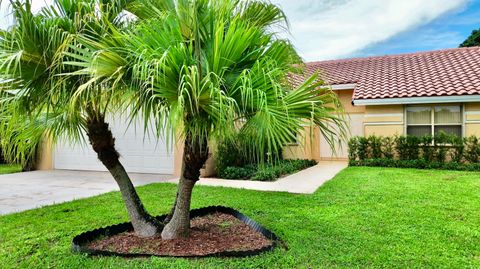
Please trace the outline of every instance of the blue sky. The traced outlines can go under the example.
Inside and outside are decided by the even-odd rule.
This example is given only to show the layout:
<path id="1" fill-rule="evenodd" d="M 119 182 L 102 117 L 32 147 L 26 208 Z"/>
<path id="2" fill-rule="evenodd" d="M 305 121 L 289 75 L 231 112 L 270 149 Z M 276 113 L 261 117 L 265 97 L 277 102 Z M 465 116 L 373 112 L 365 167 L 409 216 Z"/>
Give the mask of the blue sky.
<path id="1" fill-rule="evenodd" d="M 478 22 L 479 0 L 271 0 L 281 6 L 290 20 L 291 38 L 301 55 L 307 61 L 311 61 L 397 53 L 452 47 L 456 47 L 471 30 L 479 27 Z"/>
<path id="2" fill-rule="evenodd" d="M 471 34 L 472 30 L 480 28 L 480 1 L 471 1 L 457 9 L 451 11 L 439 17 L 431 22 L 396 35 L 383 42 L 374 44 L 351 55 L 352 56 L 365 56 L 391 54 L 405 53 L 421 51 L 437 50 L 447 48 L 455 48 L 467 38 Z"/>
<path id="3" fill-rule="evenodd" d="M 291 40 L 305 61 L 311 61 L 413 52 L 457 47 L 470 34 L 472 30 L 480 28 L 480 0 L 270 0 L 282 8 L 288 17 L 290 24 L 290 34 L 281 34 Z M 0 1 L 0 28 L 6 29 L 13 22 L 8 16 L 7 1 Z M 53 0 L 32 0 L 34 10 L 38 10 L 46 4 L 50 4 Z"/>

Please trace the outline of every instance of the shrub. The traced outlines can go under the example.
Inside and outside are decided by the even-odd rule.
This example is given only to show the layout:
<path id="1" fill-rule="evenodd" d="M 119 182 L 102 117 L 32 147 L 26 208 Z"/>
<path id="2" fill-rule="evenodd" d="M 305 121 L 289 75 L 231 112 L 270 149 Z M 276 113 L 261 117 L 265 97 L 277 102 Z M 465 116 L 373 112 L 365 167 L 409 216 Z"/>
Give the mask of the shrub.
<path id="1" fill-rule="evenodd" d="M 435 161 L 429 162 L 424 159 L 410 160 L 398 160 L 382 158 L 380 159 L 369 159 L 361 161 L 351 161 L 349 166 L 360 166 L 383 167 L 404 168 L 427 169 L 454 170 L 465 171 L 480 171 L 480 163 L 469 163 L 447 162 L 441 162 Z"/>
<path id="2" fill-rule="evenodd" d="M 282 160 L 274 164 L 254 165 L 246 165 L 242 167 L 229 167 L 225 168 L 219 176 L 226 179 L 248 179 L 262 181 L 272 181 L 284 175 L 291 174 L 309 167 L 313 166 L 317 164 L 317 162 L 313 160 Z"/>
<path id="3" fill-rule="evenodd" d="M 370 150 L 371 158 L 377 159 L 382 157 L 382 141 L 381 137 L 375 136 L 369 136 L 368 138 Z"/>
<path id="4" fill-rule="evenodd" d="M 348 150 L 349 160 L 356 160 L 358 159 L 359 141 L 360 136 L 353 136 L 348 142 Z"/>
<path id="5" fill-rule="evenodd" d="M 395 142 L 395 150 L 397 151 L 399 159 L 402 160 L 404 160 L 408 159 L 408 153 L 407 138 L 404 136 L 396 136 L 395 139 L 394 144 Z"/>
<path id="6" fill-rule="evenodd" d="M 220 175 L 220 177 L 227 179 L 248 179 L 255 175 L 256 171 L 256 167 L 252 165 L 248 165 L 244 167 L 227 167 L 223 169 Z"/>
<path id="7" fill-rule="evenodd" d="M 30 145 L 32 146 L 23 148 L 23 151 L 18 149 L 16 137 L 12 137 L 10 141 L 5 140 L 0 142 L 0 164 L 21 164 L 22 168 L 22 171 L 31 171 L 35 170 L 37 163 L 39 155 L 39 146 L 40 140 L 31 140 Z M 30 143 L 25 143 L 26 146 Z"/>
<path id="8" fill-rule="evenodd" d="M 369 142 L 367 138 L 363 137 L 358 137 L 358 148 L 357 153 L 359 160 L 363 160 L 368 159 L 370 155 L 369 152 Z"/>
<path id="9" fill-rule="evenodd" d="M 480 141 L 475 135 L 468 138 L 464 138 L 447 134 L 442 132 L 434 136 L 427 135 L 422 137 L 408 136 L 382 137 L 371 136 L 367 138 L 355 137 L 351 139 L 349 145 L 353 146 L 349 151 L 349 162 L 351 166 L 370 166 L 393 167 L 428 169 L 438 169 L 457 170 L 476 171 L 480 170 Z M 369 141 L 368 145 L 365 144 L 365 140 Z"/>
<path id="10" fill-rule="evenodd" d="M 421 136 L 421 140 L 422 158 L 427 161 L 433 161 L 434 159 L 434 149 L 432 146 L 433 137 L 430 135 L 426 135 L 422 137 Z"/>
<path id="11" fill-rule="evenodd" d="M 407 159 L 410 160 L 414 160 L 418 159 L 419 155 L 419 148 L 418 146 L 420 142 L 420 139 L 416 136 L 407 136 L 406 142 L 407 150 Z"/>
<path id="12" fill-rule="evenodd" d="M 465 138 L 456 136 L 452 136 L 450 141 L 451 141 L 452 146 L 450 154 L 452 162 L 460 163 L 463 162 L 464 158 L 466 140 Z"/>
<path id="13" fill-rule="evenodd" d="M 281 147 L 277 150 L 273 152 L 268 152 L 263 156 L 259 156 L 255 155 L 255 150 L 245 142 L 251 139 L 246 135 L 236 134 L 234 138 L 218 142 L 216 149 L 215 160 L 216 171 L 218 175 L 225 175 L 225 169 L 228 167 L 242 167 L 248 165 L 253 165 L 259 163 L 265 162 L 269 163 L 282 160 L 283 156 Z M 231 170 L 228 172 L 230 174 Z"/>
<path id="14" fill-rule="evenodd" d="M 272 181 L 284 175 L 288 175 L 312 166 L 316 165 L 318 163 L 314 160 L 284 160 L 273 165 L 269 165 L 259 166 L 258 170 L 252 178 L 252 180 L 265 181 Z"/>
<path id="15" fill-rule="evenodd" d="M 447 145 L 451 143 L 450 135 L 449 137 L 445 132 L 441 132 L 437 135 L 436 135 L 434 141 L 433 139 L 434 146 L 433 144 L 435 155 L 435 160 L 438 162 L 442 163 L 446 161 L 447 154 L 448 150 L 449 149 Z"/>
<path id="16" fill-rule="evenodd" d="M 466 143 L 466 151 L 465 158 L 468 162 L 473 163 L 477 163 L 480 159 L 480 145 L 479 140 L 476 136 L 471 136 L 467 138 Z"/>
<path id="17" fill-rule="evenodd" d="M 217 144 L 217 149 L 215 161 L 216 165 L 217 173 L 223 177 L 230 174 L 232 169 L 231 168 L 229 172 L 225 171 L 228 167 L 240 167 L 246 164 L 244 155 L 243 155 L 237 142 L 233 141 L 222 141 Z"/>
<path id="18" fill-rule="evenodd" d="M 383 156 L 388 159 L 393 159 L 394 157 L 394 138 L 390 137 L 383 137 L 381 140 L 381 144 L 382 152 Z"/>
<path id="19" fill-rule="evenodd" d="M 280 177 L 279 170 L 274 167 L 265 167 L 263 168 L 258 170 L 252 178 L 252 180 L 261 181 L 272 181 Z"/>

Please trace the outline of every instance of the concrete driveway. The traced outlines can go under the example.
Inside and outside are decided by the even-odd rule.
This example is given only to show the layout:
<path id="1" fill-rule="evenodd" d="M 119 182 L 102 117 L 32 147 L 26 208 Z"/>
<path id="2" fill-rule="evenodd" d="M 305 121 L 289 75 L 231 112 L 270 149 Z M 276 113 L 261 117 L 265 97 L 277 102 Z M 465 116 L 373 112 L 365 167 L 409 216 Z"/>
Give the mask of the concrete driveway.
<path id="1" fill-rule="evenodd" d="M 21 211 L 76 199 L 89 197 L 108 192 L 118 190 L 116 183 L 109 173 L 104 172 L 71 171 L 63 170 L 56 170 L 52 171 L 39 171 L 2 175 L 0 175 L 0 215 L 15 212 Z M 130 175 L 135 186 L 167 181 L 176 178 L 171 175 L 147 174 L 130 174 Z"/>

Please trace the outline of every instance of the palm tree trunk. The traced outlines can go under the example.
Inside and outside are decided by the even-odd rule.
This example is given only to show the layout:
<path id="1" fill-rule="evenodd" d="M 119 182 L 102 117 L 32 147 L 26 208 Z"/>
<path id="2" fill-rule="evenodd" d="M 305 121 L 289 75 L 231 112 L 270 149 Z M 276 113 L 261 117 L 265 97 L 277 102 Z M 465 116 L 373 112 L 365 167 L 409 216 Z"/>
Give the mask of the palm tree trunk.
<path id="1" fill-rule="evenodd" d="M 162 232 L 162 238 L 167 240 L 172 239 L 184 237 L 188 237 L 190 228 L 190 206 L 192 191 L 196 181 L 185 179 L 182 175 L 178 185 L 177 197 L 178 196 L 177 203 L 176 201 L 174 212 L 171 219 L 165 226 Z"/>
<path id="2" fill-rule="evenodd" d="M 192 139 L 191 135 L 186 135 L 184 151 L 183 157 L 182 172 L 178 186 L 177 195 L 174 207 L 174 212 L 170 221 L 165 226 L 162 232 L 162 238 L 166 240 L 180 238 L 188 237 L 190 229 L 190 206 L 193 187 L 200 177 L 200 170 L 205 163 L 208 157 L 208 147 L 207 140 L 205 137 L 202 142 L 197 139 Z"/>
<path id="3" fill-rule="evenodd" d="M 91 144 L 99 159 L 105 166 L 118 184 L 123 199 L 131 222 L 137 235 L 143 237 L 150 237 L 159 235 L 162 225 L 147 213 L 132 183 L 130 178 L 119 160 L 119 154 L 115 148 L 115 141 L 107 123 L 106 124 L 103 117 L 90 117 L 87 121 L 87 134 Z"/>
<path id="4" fill-rule="evenodd" d="M 177 204 L 178 198 L 178 194 L 177 192 L 176 197 L 174 203 L 170 211 L 167 216 L 163 221 L 163 224 L 166 224 L 171 221 L 172 218 L 175 211 L 175 208 Z"/>

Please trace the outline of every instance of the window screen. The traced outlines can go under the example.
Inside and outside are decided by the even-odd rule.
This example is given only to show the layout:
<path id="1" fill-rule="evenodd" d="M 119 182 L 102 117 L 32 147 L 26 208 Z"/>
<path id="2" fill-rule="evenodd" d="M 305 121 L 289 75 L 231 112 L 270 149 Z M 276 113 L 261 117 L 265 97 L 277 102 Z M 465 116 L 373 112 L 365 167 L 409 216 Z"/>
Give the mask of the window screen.
<path id="1" fill-rule="evenodd" d="M 429 134 L 434 135 L 442 132 L 459 136 L 462 136 L 462 111 L 460 105 L 437 105 L 433 106 L 410 106 L 406 108 L 407 118 L 407 134 L 410 135 L 421 136 Z"/>

